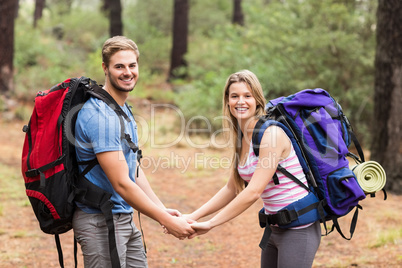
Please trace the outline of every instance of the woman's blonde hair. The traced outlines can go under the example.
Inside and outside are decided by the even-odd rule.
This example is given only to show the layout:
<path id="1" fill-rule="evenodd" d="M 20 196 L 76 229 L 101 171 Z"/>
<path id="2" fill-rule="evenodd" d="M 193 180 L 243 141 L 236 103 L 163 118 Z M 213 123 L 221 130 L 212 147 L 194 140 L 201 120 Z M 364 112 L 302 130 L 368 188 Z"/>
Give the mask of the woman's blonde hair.
<path id="1" fill-rule="evenodd" d="M 229 94 L 230 86 L 234 83 L 245 83 L 249 89 L 256 101 L 256 109 L 255 116 L 257 117 L 265 114 L 265 108 L 266 102 L 261 85 L 256 75 L 252 72 L 248 70 L 242 70 L 232 74 L 227 78 L 226 84 L 224 88 L 223 99 L 223 114 L 224 118 L 223 123 L 223 128 L 230 130 L 228 138 L 232 141 L 233 155 L 232 157 L 231 170 L 235 179 L 237 190 L 239 193 L 244 187 L 244 182 L 240 176 L 237 169 L 238 164 L 239 164 L 241 148 L 241 140 L 242 134 L 240 129 L 236 118 L 231 114 L 228 102 L 229 102 Z"/>

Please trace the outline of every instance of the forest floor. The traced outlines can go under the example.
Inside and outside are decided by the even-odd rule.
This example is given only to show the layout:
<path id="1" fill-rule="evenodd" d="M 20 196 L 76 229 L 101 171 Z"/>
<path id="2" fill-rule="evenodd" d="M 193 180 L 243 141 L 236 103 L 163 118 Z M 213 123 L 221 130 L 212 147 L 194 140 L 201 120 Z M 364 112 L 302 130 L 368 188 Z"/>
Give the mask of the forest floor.
<path id="1" fill-rule="evenodd" d="M 6 268 L 27 267 L 58 267 L 58 257 L 53 236 L 42 233 L 25 194 L 23 179 L 20 170 L 21 152 L 25 134 L 20 130 L 26 122 L 0 119 L 0 267 Z M 149 267 L 233 267 L 240 268 L 259 267 L 260 250 L 258 244 L 263 232 L 258 223 L 257 213 L 263 204 L 259 201 L 237 218 L 211 231 L 207 234 L 191 240 L 178 240 L 172 236 L 164 234 L 159 224 L 144 216 L 140 218 L 147 248 Z M 167 148 L 156 148 L 158 144 L 150 138 L 143 147 L 144 158 L 143 168 L 154 190 L 167 207 L 175 208 L 184 213 L 189 213 L 205 202 L 223 186 L 228 176 L 228 169 L 223 167 L 229 156 L 226 151 L 212 148 L 195 148 L 189 145 L 190 140 L 178 142 Z M 360 212 L 355 234 L 349 242 L 335 232 L 323 237 L 313 267 L 402 267 L 402 196 L 388 194 L 388 199 L 384 202 L 382 193 L 378 193 L 376 198 L 367 198 L 360 203 L 364 209 Z M 61 236 L 65 263 L 65 267 L 74 267 L 73 248 L 73 235 L 71 231 Z M 157 119 L 169 125 L 173 120 L 166 111 L 159 111 Z M 347 234 L 351 217 L 347 215 L 341 219 L 341 225 Z M 194 143 L 203 144 L 205 140 L 187 136 Z M 83 267 L 81 251 L 78 255 L 78 267 Z M 158 137 L 163 138 L 173 137 L 166 134 Z M 165 128 L 157 131 L 169 131 Z M 138 225 L 138 215 L 136 221 Z"/>

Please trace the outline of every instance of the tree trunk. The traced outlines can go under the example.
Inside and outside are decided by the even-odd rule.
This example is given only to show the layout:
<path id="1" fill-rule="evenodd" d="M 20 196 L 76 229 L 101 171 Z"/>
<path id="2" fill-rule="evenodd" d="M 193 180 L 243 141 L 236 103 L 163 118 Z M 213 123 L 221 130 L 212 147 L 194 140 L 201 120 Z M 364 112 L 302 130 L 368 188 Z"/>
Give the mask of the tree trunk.
<path id="1" fill-rule="evenodd" d="M 42 18 L 43 10 L 45 6 L 45 0 L 36 0 L 35 3 L 34 17 L 34 21 L 33 25 L 35 29 L 36 28 L 38 20 L 40 20 Z"/>
<path id="2" fill-rule="evenodd" d="M 187 52 L 188 42 L 188 26 L 189 4 L 189 0 L 175 0 L 174 3 L 173 33 L 173 42 L 171 54 L 171 64 L 170 68 L 169 79 L 180 78 L 187 78 L 187 63 L 184 57 Z"/>
<path id="3" fill-rule="evenodd" d="M 101 11 L 107 14 L 110 14 L 108 13 L 110 10 L 111 0 L 103 0 L 102 3 L 101 7 Z"/>
<path id="4" fill-rule="evenodd" d="M 14 30 L 15 18 L 17 13 L 18 7 L 18 0 L 0 0 L 0 94 L 13 91 L 13 66 L 14 44 Z"/>
<path id="5" fill-rule="evenodd" d="M 402 1 L 398 0 L 379 0 L 377 15 L 377 44 L 375 60 L 375 91 L 374 98 L 375 102 L 374 113 L 373 138 L 371 159 L 379 162 L 385 169 L 387 176 L 387 180 L 386 189 L 392 192 L 402 194 L 402 122 L 401 118 L 402 112 L 402 10 Z"/>
<path id="6" fill-rule="evenodd" d="M 242 0 L 233 0 L 234 7 L 233 11 L 233 15 L 232 22 L 233 24 L 237 24 L 243 26 L 244 26 L 244 15 L 243 13 L 241 3 L 242 5 Z"/>
<path id="7" fill-rule="evenodd" d="M 110 0 L 109 3 L 110 21 L 110 35 L 111 37 L 119 35 L 123 35 L 123 31 L 122 14 L 121 16 L 122 10 L 121 1 L 119 0 Z"/>

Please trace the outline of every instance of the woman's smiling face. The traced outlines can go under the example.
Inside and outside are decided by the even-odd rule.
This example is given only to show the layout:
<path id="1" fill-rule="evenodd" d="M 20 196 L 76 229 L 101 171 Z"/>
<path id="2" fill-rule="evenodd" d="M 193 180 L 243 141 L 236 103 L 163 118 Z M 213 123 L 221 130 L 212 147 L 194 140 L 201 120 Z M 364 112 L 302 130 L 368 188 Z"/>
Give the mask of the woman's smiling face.
<path id="1" fill-rule="evenodd" d="M 228 102 L 230 111 L 233 116 L 239 121 L 247 120 L 255 116 L 256 108 L 256 101 L 247 83 L 241 82 L 237 82 L 230 85 L 229 91 Z"/>

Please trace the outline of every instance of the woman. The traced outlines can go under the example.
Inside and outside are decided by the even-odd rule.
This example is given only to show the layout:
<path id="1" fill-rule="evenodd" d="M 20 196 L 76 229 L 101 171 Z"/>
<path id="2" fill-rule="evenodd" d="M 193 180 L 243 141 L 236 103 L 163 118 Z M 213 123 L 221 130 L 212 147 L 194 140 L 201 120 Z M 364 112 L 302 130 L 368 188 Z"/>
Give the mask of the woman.
<path id="1" fill-rule="evenodd" d="M 252 135 L 259 116 L 264 115 L 265 101 L 262 89 L 257 77 L 251 72 L 246 69 L 229 76 L 224 89 L 223 102 L 223 113 L 227 120 L 224 120 L 224 127 L 229 128 L 233 144 L 233 157 L 231 175 L 226 185 L 206 203 L 194 212 L 184 216 L 194 221 L 221 210 L 218 214 L 206 222 L 196 222 L 191 225 L 196 232 L 188 238 L 207 233 L 210 230 L 238 216 L 248 208 L 261 196 L 264 203 L 265 214 L 274 214 L 285 206 L 306 196 L 308 192 L 302 187 L 285 176 L 277 170 L 278 163 L 280 164 L 307 185 L 306 179 L 289 138 L 282 129 L 276 126 L 271 126 L 266 129 L 261 141 L 260 153 L 258 157 L 253 153 Z M 271 226 L 272 233 L 265 249 L 261 253 L 261 267 L 281 267 L 292 268 L 311 267 L 321 239 L 321 231 L 319 221 L 311 224 L 285 229 L 274 226 Z M 280 184 L 275 185 L 272 179 L 276 172 Z M 244 181 L 248 182 L 248 186 L 244 188 Z"/>

